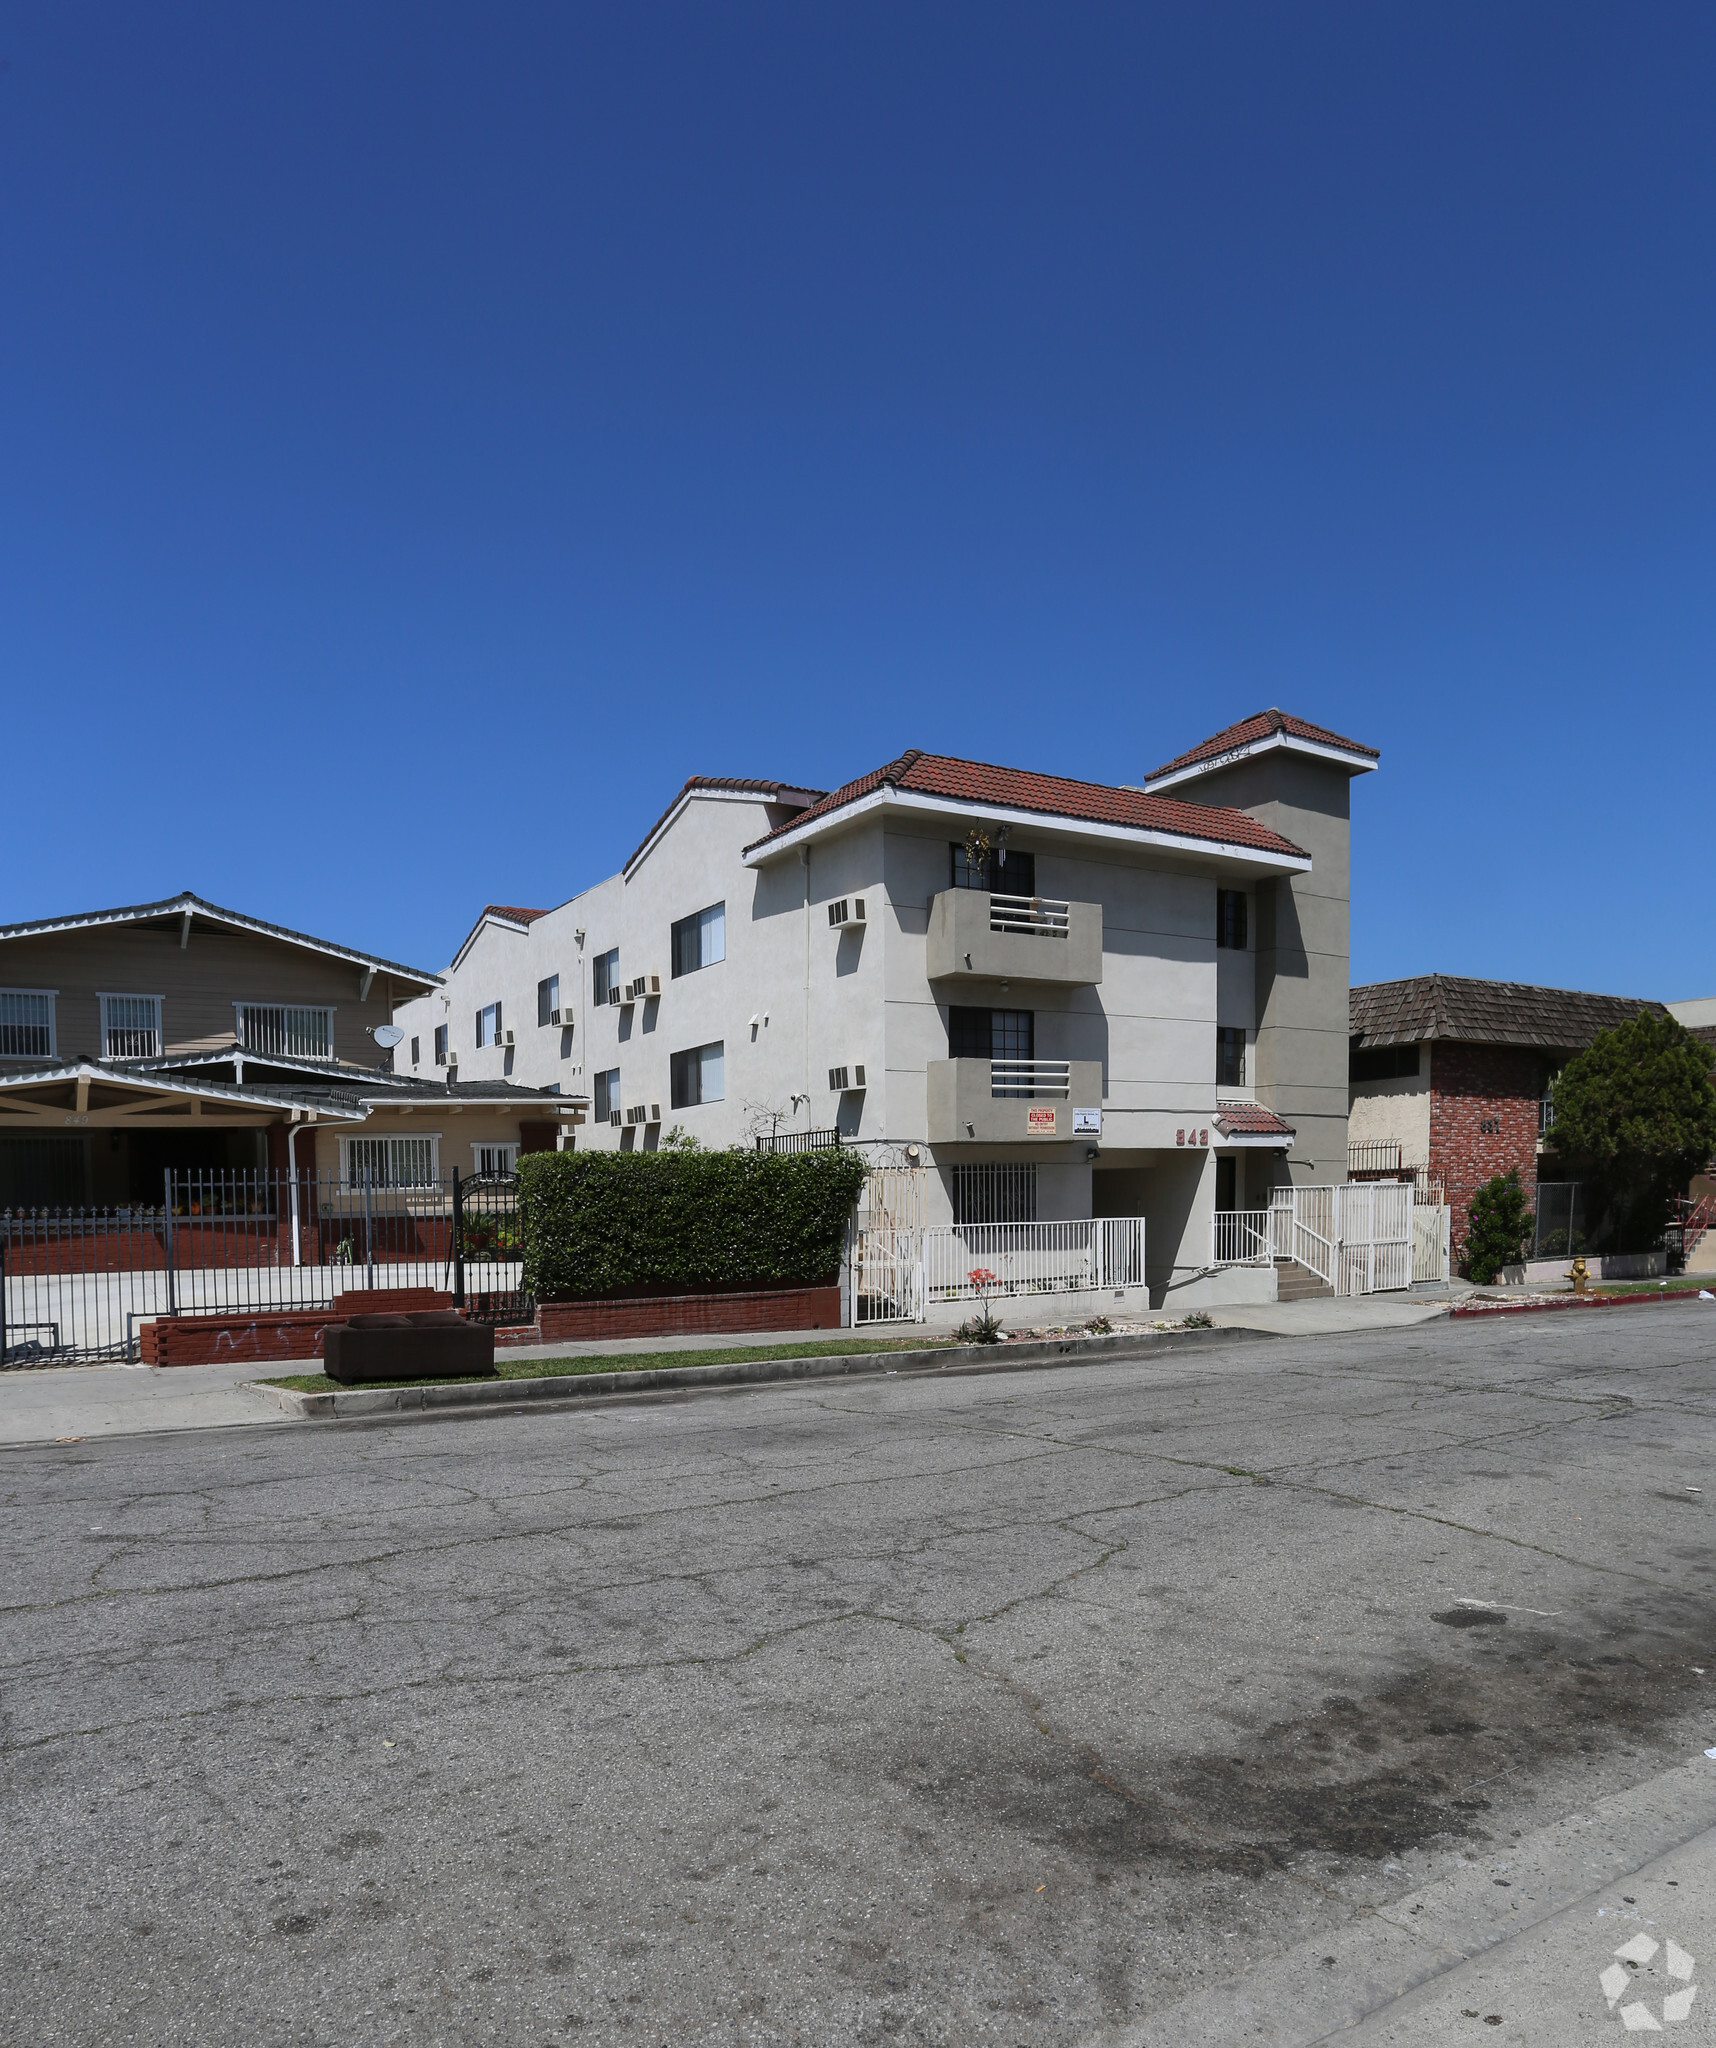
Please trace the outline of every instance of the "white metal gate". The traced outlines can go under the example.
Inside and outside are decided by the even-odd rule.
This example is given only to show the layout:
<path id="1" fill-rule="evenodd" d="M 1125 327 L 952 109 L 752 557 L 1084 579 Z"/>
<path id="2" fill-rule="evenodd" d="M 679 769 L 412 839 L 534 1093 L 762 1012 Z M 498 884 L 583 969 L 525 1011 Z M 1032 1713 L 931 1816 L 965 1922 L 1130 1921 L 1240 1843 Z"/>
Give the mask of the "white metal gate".
<path id="1" fill-rule="evenodd" d="M 1446 1278 L 1445 1260 L 1437 1271 L 1428 1241 L 1421 1250 L 1417 1215 L 1447 1212 L 1415 1209 L 1413 1183 L 1404 1181 L 1276 1188 L 1271 1205 L 1275 1256 L 1290 1258 L 1312 1271 L 1341 1297 L 1407 1289 L 1415 1279 Z"/>
<path id="2" fill-rule="evenodd" d="M 940 1225 L 917 1228 L 859 1228 L 851 1269 L 854 1323 L 924 1321 L 928 1305 L 978 1299 L 982 1292 L 995 1297 L 1050 1296 L 1069 1293 L 1141 1291 L 1145 1288 L 1145 1221 L 1135 1218 L 1072 1219 L 1031 1223 Z"/>

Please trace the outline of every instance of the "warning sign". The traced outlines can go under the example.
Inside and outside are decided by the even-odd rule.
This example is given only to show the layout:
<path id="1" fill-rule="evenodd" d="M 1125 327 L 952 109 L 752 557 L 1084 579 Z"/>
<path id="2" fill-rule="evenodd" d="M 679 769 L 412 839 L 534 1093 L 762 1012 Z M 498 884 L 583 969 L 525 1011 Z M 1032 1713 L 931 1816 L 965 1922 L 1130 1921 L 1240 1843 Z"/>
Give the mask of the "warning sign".
<path id="1" fill-rule="evenodd" d="M 1027 1108 L 1027 1135 L 1053 1137 L 1057 1135 L 1057 1110 L 1052 1107 L 1034 1107 Z"/>

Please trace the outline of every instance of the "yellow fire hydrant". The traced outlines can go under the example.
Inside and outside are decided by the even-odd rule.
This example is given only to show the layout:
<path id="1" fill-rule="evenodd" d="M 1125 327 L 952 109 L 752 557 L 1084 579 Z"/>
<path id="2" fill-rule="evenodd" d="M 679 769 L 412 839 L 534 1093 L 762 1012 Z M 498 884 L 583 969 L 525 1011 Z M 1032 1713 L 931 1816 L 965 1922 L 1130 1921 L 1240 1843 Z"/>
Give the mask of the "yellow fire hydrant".
<path id="1" fill-rule="evenodd" d="M 1580 1255 L 1575 1258 L 1572 1268 L 1567 1276 L 1572 1283 L 1575 1295 L 1587 1295 L 1590 1288 L 1590 1276 L 1584 1256 Z"/>

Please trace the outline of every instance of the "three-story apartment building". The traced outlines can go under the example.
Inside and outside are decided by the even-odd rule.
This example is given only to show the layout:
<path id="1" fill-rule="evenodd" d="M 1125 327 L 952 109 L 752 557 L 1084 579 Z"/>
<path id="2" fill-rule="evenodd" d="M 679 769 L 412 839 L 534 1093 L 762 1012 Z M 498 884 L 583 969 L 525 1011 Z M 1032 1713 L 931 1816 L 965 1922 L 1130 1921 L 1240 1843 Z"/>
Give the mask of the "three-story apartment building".
<path id="1" fill-rule="evenodd" d="M 1375 750 L 1273 710 L 1232 727 L 1131 786 L 1107 786 L 912 751 L 829 794 L 772 781 L 693 777 L 618 873 L 551 910 L 488 906 L 438 987 L 399 1008 L 409 1071 L 553 1087 L 591 1102 L 588 1121 L 564 1124 L 568 1144 L 649 1149 L 677 1128 L 705 1145 L 798 1141 L 832 1130 L 890 1163 L 924 1166 L 932 1222 L 1145 1215 L 1152 1286 L 1208 1263 L 1215 1208 L 1262 1208 L 1277 1180 L 1342 1178 L 1346 1159 L 1349 783 L 1378 764 Z"/>

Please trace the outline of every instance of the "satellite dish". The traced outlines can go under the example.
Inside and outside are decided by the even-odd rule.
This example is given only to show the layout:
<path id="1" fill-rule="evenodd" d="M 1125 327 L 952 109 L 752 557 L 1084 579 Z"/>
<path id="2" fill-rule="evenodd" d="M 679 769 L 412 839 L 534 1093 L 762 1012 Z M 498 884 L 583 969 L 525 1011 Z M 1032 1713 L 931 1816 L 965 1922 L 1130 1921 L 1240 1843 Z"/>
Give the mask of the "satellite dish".
<path id="1" fill-rule="evenodd" d="M 385 1049 L 392 1049 L 401 1043 L 405 1035 L 403 1028 L 392 1025 L 384 1025 L 373 1028 L 373 1036 L 377 1045 Z"/>

